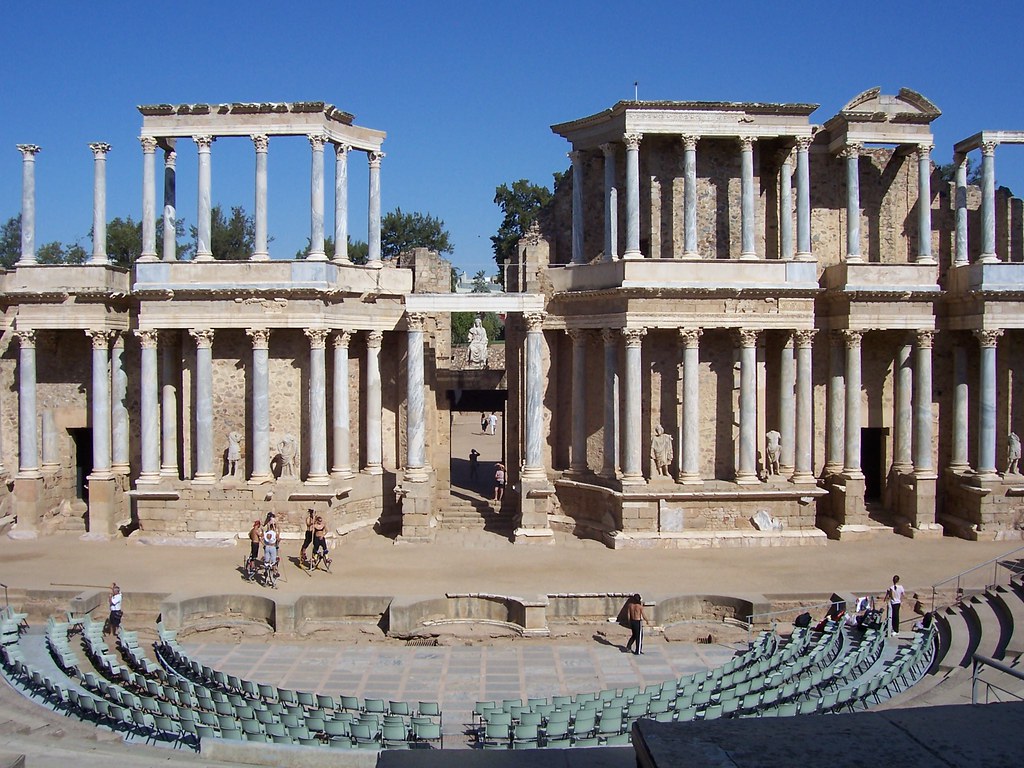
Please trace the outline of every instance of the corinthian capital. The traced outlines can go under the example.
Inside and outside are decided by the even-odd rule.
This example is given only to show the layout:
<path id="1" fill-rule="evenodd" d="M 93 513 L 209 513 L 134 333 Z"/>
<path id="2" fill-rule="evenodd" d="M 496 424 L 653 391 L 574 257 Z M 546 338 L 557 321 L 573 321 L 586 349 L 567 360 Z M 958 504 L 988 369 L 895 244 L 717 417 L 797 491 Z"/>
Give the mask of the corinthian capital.
<path id="1" fill-rule="evenodd" d="M 270 329 L 266 328 L 251 328 L 246 330 L 246 334 L 250 337 L 253 349 L 269 349 L 269 343 Z"/>
<path id="2" fill-rule="evenodd" d="M 86 330 L 86 335 L 90 337 L 92 342 L 92 348 L 95 350 L 101 350 L 105 351 L 109 348 L 111 340 L 116 334 L 116 332 L 105 330 Z"/>
<path id="3" fill-rule="evenodd" d="M 351 332 L 344 330 L 338 330 L 333 337 L 333 343 L 336 350 L 347 350 L 351 339 Z"/>
<path id="4" fill-rule="evenodd" d="M 795 141 L 795 146 L 798 152 L 807 153 L 813 141 L 813 137 L 797 137 Z"/>
<path id="5" fill-rule="evenodd" d="M 340 158 L 346 155 L 352 149 L 351 145 L 343 143 L 336 143 L 334 146 L 336 156 Z"/>
<path id="6" fill-rule="evenodd" d="M 197 349 L 208 349 L 212 348 L 214 336 L 214 329 L 190 329 L 189 333 L 195 340 Z"/>
<path id="7" fill-rule="evenodd" d="M 751 347 L 756 346 L 759 337 L 759 333 L 756 329 L 742 328 L 737 330 L 737 337 L 741 347 Z"/>
<path id="8" fill-rule="evenodd" d="M 307 137 L 310 144 L 314 151 L 317 150 L 322 150 L 327 140 L 326 134 L 309 134 Z"/>
<path id="9" fill-rule="evenodd" d="M 981 151 L 983 155 L 993 156 L 998 142 L 992 141 L 985 141 L 980 144 Z"/>
<path id="10" fill-rule="evenodd" d="M 269 146 L 269 137 L 265 134 L 255 134 L 250 136 L 255 148 L 255 151 L 259 153 L 267 153 Z"/>
<path id="11" fill-rule="evenodd" d="M 864 330 L 845 329 L 839 332 L 840 333 L 848 349 L 860 348 Z"/>
<path id="12" fill-rule="evenodd" d="M 373 330 L 368 332 L 367 337 L 367 347 L 370 348 L 380 349 L 382 346 L 383 332 L 379 330 Z"/>
<path id="13" fill-rule="evenodd" d="M 524 318 L 526 322 L 528 332 L 541 332 L 543 329 L 543 324 L 546 317 L 546 312 L 531 312 L 525 314 Z"/>
<path id="14" fill-rule="evenodd" d="M 628 133 L 623 135 L 623 142 L 627 149 L 638 150 L 641 141 L 643 137 L 643 133 Z"/>
<path id="15" fill-rule="evenodd" d="M 381 163 L 382 159 L 386 156 L 384 152 L 375 151 L 377 152 L 368 152 L 368 163 L 370 167 L 380 168 Z"/>
<path id="16" fill-rule="evenodd" d="M 740 145 L 741 151 L 746 152 L 751 152 L 753 149 L 753 145 L 755 140 L 754 137 L 748 136 L 741 136 L 737 138 Z"/>
<path id="17" fill-rule="evenodd" d="M 801 329 L 794 332 L 795 343 L 797 348 L 806 348 L 811 347 L 817 331 L 812 329 Z"/>
<path id="18" fill-rule="evenodd" d="M 23 158 L 26 159 L 32 158 L 41 151 L 41 147 L 33 144 L 17 144 L 17 149 L 23 154 Z"/>
<path id="19" fill-rule="evenodd" d="M 613 143 L 604 143 L 600 145 L 601 151 L 606 159 L 614 159 L 616 151 L 616 145 Z"/>
<path id="20" fill-rule="evenodd" d="M 935 331 L 928 329 L 920 329 L 915 332 L 915 338 L 918 348 L 932 348 L 934 341 Z"/>
<path id="21" fill-rule="evenodd" d="M 415 312 L 407 314 L 407 326 L 409 331 L 416 331 L 421 332 L 425 329 L 426 314 Z"/>
<path id="22" fill-rule="evenodd" d="M 633 328 L 624 328 L 620 330 L 626 347 L 641 347 L 643 338 L 647 333 L 646 327 L 635 327 Z"/>
<path id="23" fill-rule="evenodd" d="M 845 145 L 838 153 L 842 159 L 858 158 L 863 150 L 863 144 L 852 142 Z"/>
<path id="24" fill-rule="evenodd" d="M 329 330 L 325 328 L 307 328 L 303 330 L 310 342 L 311 349 L 321 349 L 325 347 L 326 338 L 329 332 Z"/>
<path id="25" fill-rule="evenodd" d="M 172 150 L 165 150 L 165 168 L 174 171 L 176 164 L 176 152 Z"/>
<path id="26" fill-rule="evenodd" d="M 684 348 L 689 348 L 698 345 L 703 332 L 701 328 L 679 328 L 678 332 L 680 340 Z"/>
<path id="27" fill-rule="evenodd" d="M 98 142 L 89 143 L 89 147 L 92 151 L 95 159 L 99 160 L 101 159 L 105 159 L 107 153 L 112 149 L 110 143 Z"/>
<path id="28" fill-rule="evenodd" d="M 215 139 L 213 136 L 207 135 L 199 135 L 191 137 L 197 146 L 198 152 L 203 153 L 208 153 Z"/>
<path id="29" fill-rule="evenodd" d="M 684 146 L 684 150 L 691 151 L 695 151 L 698 143 L 699 137 L 698 135 L 688 134 L 684 134 L 680 136 L 680 138 Z"/>
<path id="30" fill-rule="evenodd" d="M 917 145 L 916 152 L 919 160 L 930 160 L 931 153 L 935 145 L 928 143 L 927 143 Z"/>
<path id="31" fill-rule="evenodd" d="M 1003 329 L 991 329 L 989 330 L 975 330 L 974 333 L 981 347 L 995 347 L 997 344 L 999 339 L 1003 333 Z"/>
<path id="32" fill-rule="evenodd" d="M 144 136 L 140 136 L 139 140 L 144 153 L 147 154 L 155 153 L 158 143 L 156 137 Z"/>
<path id="33" fill-rule="evenodd" d="M 38 332 L 35 329 L 21 328 L 15 331 L 14 335 L 22 349 L 34 349 L 36 345 Z"/>
<path id="34" fill-rule="evenodd" d="M 158 346 L 159 331 L 155 329 L 136 329 L 134 332 L 140 341 L 140 346 L 144 349 L 156 349 Z"/>

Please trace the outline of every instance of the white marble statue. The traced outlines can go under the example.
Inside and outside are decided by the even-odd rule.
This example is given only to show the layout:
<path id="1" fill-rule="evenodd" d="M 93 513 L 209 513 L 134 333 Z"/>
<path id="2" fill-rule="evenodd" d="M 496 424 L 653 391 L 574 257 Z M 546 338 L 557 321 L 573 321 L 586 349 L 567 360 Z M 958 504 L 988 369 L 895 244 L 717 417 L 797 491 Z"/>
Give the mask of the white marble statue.
<path id="1" fill-rule="evenodd" d="M 1018 467 L 1021 456 L 1021 442 L 1019 437 L 1014 432 L 1010 432 L 1008 436 L 1008 444 L 1007 465 L 1006 474 L 1018 474 Z"/>
<path id="2" fill-rule="evenodd" d="M 488 361 L 488 340 L 486 330 L 483 326 L 481 319 L 477 317 L 474 322 L 467 335 L 467 339 L 469 346 L 469 363 L 476 365 L 481 365 L 486 366 Z"/>
<path id="3" fill-rule="evenodd" d="M 287 477 L 292 478 L 296 477 L 296 464 L 298 456 L 298 445 L 295 437 L 290 434 L 286 434 L 279 444 L 278 448 L 281 459 L 281 466 L 280 477 L 283 478 Z"/>
<path id="4" fill-rule="evenodd" d="M 654 434 L 651 441 L 651 457 L 655 472 L 659 476 L 669 477 L 669 467 L 674 457 L 674 453 L 671 436 L 665 433 L 661 425 L 655 425 Z"/>
<path id="5" fill-rule="evenodd" d="M 781 442 L 781 434 L 776 430 L 771 430 L 766 433 L 766 454 L 765 471 L 768 476 L 778 475 L 780 473 L 779 466 L 779 462 Z"/>
<path id="6" fill-rule="evenodd" d="M 237 477 L 238 463 L 241 458 L 241 447 L 242 435 L 236 431 L 232 431 L 228 433 L 227 462 L 227 477 L 233 478 Z"/>

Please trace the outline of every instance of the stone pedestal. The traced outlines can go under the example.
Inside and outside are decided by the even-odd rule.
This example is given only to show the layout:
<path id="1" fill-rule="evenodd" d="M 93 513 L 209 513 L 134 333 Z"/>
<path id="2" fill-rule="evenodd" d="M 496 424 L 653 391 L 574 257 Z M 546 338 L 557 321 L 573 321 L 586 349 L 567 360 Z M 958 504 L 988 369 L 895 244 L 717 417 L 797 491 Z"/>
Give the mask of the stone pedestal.
<path id="1" fill-rule="evenodd" d="M 431 542 L 437 524 L 435 490 L 435 475 L 429 472 L 429 479 L 425 482 L 418 480 L 412 483 L 407 475 L 400 486 L 401 500 L 401 537 L 404 542 Z"/>
<path id="2" fill-rule="evenodd" d="M 117 482 L 115 477 L 89 477 L 88 533 L 92 536 L 101 536 L 112 537 L 118 533 L 118 529 L 121 522 L 117 507 Z"/>
<path id="3" fill-rule="evenodd" d="M 905 493 L 901 493 L 900 513 L 896 521 L 895 532 L 910 538 L 939 538 L 943 535 L 941 526 L 936 523 L 937 477 L 917 477 L 908 474 L 901 477 L 901 483 L 906 482 Z"/>
<path id="4" fill-rule="evenodd" d="M 14 509 L 17 516 L 17 523 L 12 534 L 13 538 L 35 538 L 38 533 L 38 527 L 40 519 L 40 506 L 44 489 L 43 477 L 38 477 L 19 477 L 15 478 L 14 495 Z"/>
<path id="5" fill-rule="evenodd" d="M 551 506 L 551 498 L 555 493 L 555 488 L 545 479 L 535 479 L 523 478 L 520 482 L 520 522 L 514 533 L 515 544 L 532 543 L 553 543 L 553 532 L 550 526 L 549 513 Z"/>

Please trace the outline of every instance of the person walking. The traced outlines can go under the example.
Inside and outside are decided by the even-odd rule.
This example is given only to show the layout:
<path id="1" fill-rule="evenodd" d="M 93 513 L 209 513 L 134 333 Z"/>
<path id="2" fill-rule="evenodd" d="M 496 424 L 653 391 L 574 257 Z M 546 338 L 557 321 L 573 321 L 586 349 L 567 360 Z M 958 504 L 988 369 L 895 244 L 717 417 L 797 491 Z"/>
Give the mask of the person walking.
<path id="1" fill-rule="evenodd" d="M 891 636 L 896 637 L 899 631 L 900 617 L 900 608 L 905 592 L 904 587 L 899 583 L 900 579 L 899 575 L 894 575 L 892 581 L 892 586 L 887 589 L 886 596 L 886 600 L 890 606 L 891 624 Z"/>
<path id="2" fill-rule="evenodd" d="M 487 418 L 487 433 L 490 435 L 495 435 L 498 419 L 496 412 L 492 412 Z"/>
<path id="3" fill-rule="evenodd" d="M 651 624 L 644 612 L 641 594 L 632 594 L 623 608 L 628 626 L 631 631 L 631 636 L 625 647 L 626 652 L 629 652 L 631 647 L 635 647 L 634 654 L 640 656 L 643 652 L 643 623 Z"/>
<path id="4" fill-rule="evenodd" d="M 493 502 L 501 502 L 503 498 L 503 493 L 506 482 L 506 470 L 504 465 L 499 461 L 496 465 L 495 469 L 494 484 L 494 493 Z"/>

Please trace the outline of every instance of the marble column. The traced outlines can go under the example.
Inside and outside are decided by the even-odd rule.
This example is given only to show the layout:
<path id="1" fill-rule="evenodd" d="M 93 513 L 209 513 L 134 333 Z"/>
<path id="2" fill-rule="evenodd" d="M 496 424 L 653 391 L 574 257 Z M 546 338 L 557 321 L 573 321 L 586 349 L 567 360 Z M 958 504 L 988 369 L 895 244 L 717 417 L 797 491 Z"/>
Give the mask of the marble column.
<path id="1" fill-rule="evenodd" d="M 130 471 L 129 440 L 129 416 L 127 408 L 128 378 L 124 365 L 125 334 L 116 332 L 112 342 L 110 367 L 111 379 L 111 435 L 112 447 L 111 451 L 112 469 L 115 474 L 127 475 Z"/>
<path id="2" fill-rule="evenodd" d="M 583 190 L 584 180 L 584 168 L 585 156 L 583 152 L 576 150 L 567 154 L 571 161 L 573 183 L 572 192 L 571 237 L 571 263 L 577 265 L 586 263 L 584 256 Z"/>
<path id="3" fill-rule="evenodd" d="M 753 148 L 754 139 L 750 137 L 740 137 L 739 141 L 741 152 L 741 248 L 740 259 L 747 260 L 757 259 L 755 241 L 755 230 L 756 216 L 754 190 Z"/>
<path id="4" fill-rule="evenodd" d="M 161 459 L 160 476 L 170 478 L 179 478 L 178 455 L 178 414 L 177 391 L 181 380 L 176 347 L 177 332 L 166 332 L 160 355 L 162 373 L 161 396 Z"/>
<path id="5" fill-rule="evenodd" d="M 158 363 L 158 331 L 150 329 L 134 331 L 140 341 L 141 352 L 140 357 L 140 405 L 141 467 L 138 483 L 155 483 L 159 481 L 160 467 L 158 432 L 159 428 L 159 416 L 158 393 L 159 388 Z"/>
<path id="6" fill-rule="evenodd" d="M 314 134 L 307 137 L 312 150 L 311 177 L 310 195 L 311 199 L 310 215 L 311 219 L 310 250 L 306 258 L 310 260 L 326 261 L 324 233 L 324 206 L 325 202 L 324 181 L 324 146 L 327 140 L 324 134 Z"/>
<path id="7" fill-rule="evenodd" d="M 156 214 L 156 201 L 155 154 L 158 144 L 157 138 L 144 136 L 139 138 L 143 151 L 143 194 L 141 227 L 142 231 L 142 244 L 139 260 L 144 262 L 157 261 L 155 220 Z"/>
<path id="8" fill-rule="evenodd" d="M 58 430 L 53 408 L 46 408 L 41 415 L 41 424 L 42 472 L 51 473 L 59 470 L 61 461 L 58 437 Z"/>
<path id="9" fill-rule="evenodd" d="M 349 263 L 348 244 L 348 154 L 351 149 L 349 145 L 340 143 L 335 145 L 335 211 L 334 252 L 333 261 L 340 263 Z"/>
<path id="10" fill-rule="evenodd" d="M 737 333 L 739 344 L 740 380 L 739 405 L 739 444 L 736 480 L 737 484 L 751 484 L 759 482 L 756 463 L 757 445 L 757 353 L 758 331 L 751 329 L 739 329 Z"/>
<path id="11" fill-rule="evenodd" d="M 603 432 L 603 461 L 600 473 L 602 477 L 612 479 L 616 477 L 618 461 L 619 426 L 618 419 L 619 390 L 618 349 L 620 335 L 616 329 L 606 328 L 601 331 L 604 344 L 604 409 Z"/>
<path id="12" fill-rule="evenodd" d="M 968 422 L 969 392 L 966 349 L 961 340 L 957 339 L 953 346 L 953 398 L 952 411 L 953 417 L 952 440 L 952 450 L 950 468 L 958 472 L 965 472 L 970 469 L 968 443 Z"/>
<path id="13" fill-rule="evenodd" d="M 524 464 L 521 475 L 524 480 L 542 480 L 547 477 L 543 462 L 543 342 L 543 325 L 546 313 L 534 312 L 523 315 L 527 326 L 526 341 L 526 408 L 524 428 L 525 448 Z"/>
<path id="14" fill-rule="evenodd" d="M 794 468 L 795 444 L 794 439 L 796 415 L 795 403 L 796 367 L 793 332 L 785 331 L 785 339 L 781 350 L 780 359 L 779 428 L 781 439 L 779 458 L 779 469 L 782 476 L 792 475 Z"/>
<path id="15" fill-rule="evenodd" d="M 797 160 L 796 180 L 797 184 L 797 260 L 809 261 L 814 259 L 811 249 L 810 183 L 809 176 L 809 149 L 812 139 L 808 137 L 801 137 L 796 140 Z"/>
<path id="16" fill-rule="evenodd" d="M 863 330 L 843 330 L 846 347 L 845 374 L 845 429 L 843 474 L 849 479 L 859 479 L 864 477 L 861 468 L 861 409 L 862 387 L 861 365 L 862 361 L 861 346 Z"/>
<path id="17" fill-rule="evenodd" d="M 794 257 L 792 182 L 793 173 L 792 158 L 792 149 L 786 148 L 780 152 L 779 193 L 780 259 L 790 260 Z"/>
<path id="18" fill-rule="evenodd" d="M 967 156 L 963 153 L 955 153 L 954 158 L 954 163 L 956 167 L 955 182 L 955 237 L 954 260 L 955 266 L 969 263 L 967 192 Z"/>
<path id="19" fill-rule="evenodd" d="M 163 216 L 162 261 L 172 262 L 177 260 L 176 205 L 176 152 L 172 149 L 166 149 L 164 156 L 164 193 Z M 167 140 L 173 147 L 173 140 Z"/>
<path id="20" fill-rule="evenodd" d="M 214 137 L 207 135 L 201 135 L 192 137 L 197 147 L 198 158 L 197 237 L 195 261 L 213 261 L 211 233 L 212 233 L 211 174 L 211 149 Z"/>
<path id="21" fill-rule="evenodd" d="M 22 172 L 21 240 L 21 252 L 17 266 L 36 264 L 35 227 L 35 156 L 42 150 L 39 146 L 31 144 L 20 144 L 16 147 L 22 154 L 23 159 Z"/>
<path id="22" fill-rule="evenodd" d="M 639 147 L 643 135 L 635 132 L 622 136 L 626 149 L 626 246 L 623 259 L 635 259 L 644 257 L 640 249 L 640 199 L 639 176 Z"/>
<path id="23" fill-rule="evenodd" d="M 641 444 L 643 420 L 642 413 L 642 340 L 647 332 L 647 328 L 623 328 L 621 332 L 625 343 L 624 384 L 625 388 L 623 422 L 624 442 L 622 468 L 622 481 L 623 485 L 644 483 L 641 461 Z"/>
<path id="24" fill-rule="evenodd" d="M 255 151 L 255 200 L 254 223 L 254 251 L 251 258 L 254 262 L 269 260 L 268 241 L 268 211 L 267 204 L 268 182 L 268 160 L 269 138 L 266 134 L 255 134 L 250 137 L 253 143 Z"/>
<path id="25" fill-rule="evenodd" d="M 862 145 L 854 142 L 845 146 L 839 155 L 845 159 L 846 171 L 846 186 L 847 248 L 846 261 L 852 263 L 858 263 L 862 261 L 860 238 L 860 221 L 861 217 L 860 206 L 859 179 L 859 158 Z"/>
<path id="26" fill-rule="evenodd" d="M 604 261 L 611 261 L 617 259 L 618 231 L 618 221 L 617 202 L 618 190 L 616 184 L 616 145 L 612 143 L 605 143 L 600 146 L 603 153 L 604 161 Z"/>
<path id="27" fill-rule="evenodd" d="M 894 398 L 895 402 L 893 448 L 893 469 L 905 473 L 913 470 L 913 407 L 912 398 L 914 379 L 911 363 L 912 349 L 910 343 L 904 343 L 898 348 L 894 362 Z"/>
<path id="28" fill-rule="evenodd" d="M 983 262 L 991 262 L 998 261 L 996 250 L 995 176 L 994 154 L 997 143 L 989 141 L 981 143 L 982 158 L 981 181 L 981 188 L 982 252 L 979 259 Z"/>
<path id="29" fill-rule="evenodd" d="M 844 467 L 845 393 L 844 362 L 845 358 L 844 339 L 841 331 L 835 331 L 829 334 L 829 376 L 827 396 L 828 401 L 827 416 L 827 440 L 826 445 L 827 453 L 825 470 L 830 474 L 840 473 Z"/>
<path id="30" fill-rule="evenodd" d="M 679 328 L 679 334 L 682 345 L 682 431 L 679 443 L 681 452 L 679 482 L 685 485 L 703 485 L 700 469 L 700 427 L 701 419 L 699 409 L 699 342 L 703 331 L 698 328 Z"/>
<path id="31" fill-rule="evenodd" d="M 816 331 L 808 329 L 795 331 L 796 359 L 796 382 L 795 399 L 796 419 L 794 439 L 794 473 L 791 479 L 795 483 L 815 483 L 813 471 L 813 380 L 812 343 Z"/>
<path id="32" fill-rule="evenodd" d="M 111 332 L 104 330 L 86 331 L 92 342 L 92 380 L 90 396 L 91 406 L 93 464 L 90 478 L 100 479 L 111 477 L 111 408 L 109 347 Z"/>
<path id="33" fill-rule="evenodd" d="M 914 358 L 913 437 L 913 458 L 915 475 L 919 477 L 935 477 L 932 449 L 933 445 L 932 390 L 932 351 L 935 331 L 931 330 L 917 330 Z"/>
<path id="34" fill-rule="evenodd" d="M 411 482 L 425 482 L 428 478 L 426 467 L 425 442 L 426 438 L 426 417 L 424 371 L 424 332 L 426 316 L 421 313 L 409 313 L 408 318 L 407 343 L 408 347 L 407 356 L 407 450 L 405 479 Z"/>
<path id="35" fill-rule="evenodd" d="M 19 343 L 18 382 L 18 396 L 19 462 L 18 477 L 27 479 L 40 477 L 37 426 L 37 390 L 36 367 L 36 347 L 37 331 L 30 329 L 18 329 L 15 333 Z"/>
<path id="36" fill-rule="evenodd" d="M 93 249 L 90 264 L 104 265 L 108 263 L 107 252 L 106 189 L 106 157 L 111 148 L 109 143 L 96 142 L 88 144 L 94 155 L 93 239 Z"/>
<path id="37" fill-rule="evenodd" d="M 212 348 L 214 337 L 214 329 L 190 329 L 189 333 L 196 341 L 195 396 L 195 469 L 193 481 L 199 483 L 212 483 L 215 479 L 213 440 L 213 397 Z"/>
<path id="38" fill-rule="evenodd" d="M 700 258 L 697 245 L 697 203 L 696 148 L 699 136 L 694 135 L 681 135 L 684 148 L 684 190 L 683 194 L 684 258 Z"/>
<path id="39" fill-rule="evenodd" d="M 366 384 L 366 419 L 367 429 L 366 444 L 367 456 L 363 472 L 372 475 L 383 474 L 382 453 L 382 395 L 381 388 L 380 355 L 383 337 L 383 331 L 375 330 L 367 333 Z"/>
<path id="40" fill-rule="evenodd" d="M 308 328 L 303 330 L 310 342 L 309 397 L 309 466 L 307 482 L 311 484 L 328 484 L 327 459 L 326 381 L 326 338 L 329 332 L 327 328 Z"/>
<path id="41" fill-rule="evenodd" d="M 586 394 L 587 375 L 586 370 L 586 348 L 588 332 L 582 329 L 569 329 L 567 333 L 572 343 L 572 391 L 571 414 L 572 421 L 570 471 L 582 474 L 588 470 L 586 450 L 586 415 L 587 411 Z"/>
<path id="42" fill-rule="evenodd" d="M 978 330 L 974 331 L 980 345 L 978 402 L 979 403 L 977 461 L 976 473 L 980 476 L 993 479 L 996 475 L 995 455 L 996 451 L 996 399 L 997 345 L 1003 330 L 995 330 Z"/>
<path id="43" fill-rule="evenodd" d="M 340 480 L 353 477 L 350 455 L 349 400 L 349 361 L 348 354 L 351 335 L 348 331 L 340 330 L 333 335 L 333 359 L 332 418 L 333 460 L 331 474 Z"/>
<path id="44" fill-rule="evenodd" d="M 252 471 L 249 481 L 254 484 L 266 482 L 273 479 L 271 463 L 270 432 L 269 375 L 269 339 L 271 332 L 269 328 L 250 328 L 245 331 L 252 343 L 252 440 L 251 461 Z"/>
<path id="45" fill-rule="evenodd" d="M 931 187 L 930 183 L 931 167 L 931 159 L 930 154 L 933 147 L 929 144 L 922 144 L 917 147 L 918 171 L 918 228 L 919 232 L 917 256 L 916 263 L 929 264 L 935 263 L 932 253 Z"/>
<path id="46" fill-rule="evenodd" d="M 368 259 L 367 266 L 374 268 L 379 268 L 383 266 L 381 258 L 381 197 L 380 178 L 381 162 L 386 154 L 382 152 L 368 152 L 369 177 L 368 232 Z"/>

